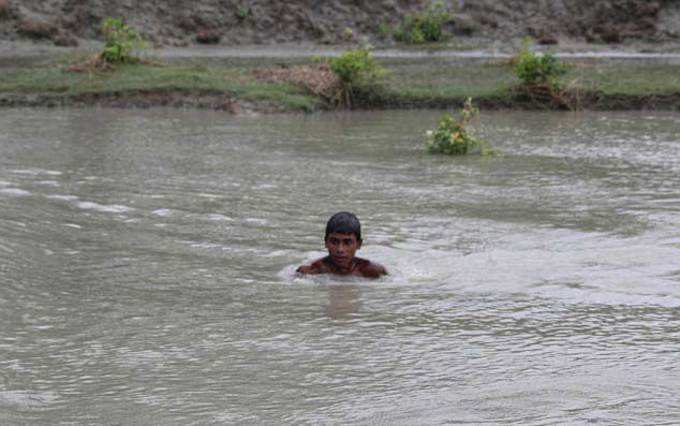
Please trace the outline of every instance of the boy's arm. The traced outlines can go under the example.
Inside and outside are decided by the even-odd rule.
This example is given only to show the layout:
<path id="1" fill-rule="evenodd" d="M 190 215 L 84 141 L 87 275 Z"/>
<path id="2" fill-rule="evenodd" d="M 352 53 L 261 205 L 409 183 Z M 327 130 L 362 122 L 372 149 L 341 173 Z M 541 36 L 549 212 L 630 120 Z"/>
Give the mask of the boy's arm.
<path id="1" fill-rule="evenodd" d="M 323 264 L 323 259 L 319 259 L 308 265 L 302 265 L 296 269 L 296 273 L 301 274 L 320 274 L 326 272 L 324 262 Z"/>
<path id="2" fill-rule="evenodd" d="M 362 275 L 367 278 L 379 278 L 380 276 L 387 275 L 388 273 L 384 266 L 373 262 L 369 262 L 361 271 Z"/>
<path id="3" fill-rule="evenodd" d="M 312 266 L 313 265 L 301 265 L 296 269 L 296 273 L 301 274 L 313 274 L 316 272 L 315 271 Z"/>

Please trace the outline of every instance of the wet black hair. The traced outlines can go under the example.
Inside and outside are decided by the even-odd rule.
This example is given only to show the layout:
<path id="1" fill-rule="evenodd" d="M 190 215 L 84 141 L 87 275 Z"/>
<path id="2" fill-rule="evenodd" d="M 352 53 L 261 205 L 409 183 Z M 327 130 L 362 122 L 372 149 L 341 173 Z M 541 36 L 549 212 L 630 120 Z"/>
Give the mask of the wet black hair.
<path id="1" fill-rule="evenodd" d="M 361 241 L 361 226 L 359 220 L 353 213 L 347 212 L 338 212 L 329 219 L 326 226 L 325 235 L 325 241 L 331 233 L 340 233 L 355 234 L 357 241 Z"/>

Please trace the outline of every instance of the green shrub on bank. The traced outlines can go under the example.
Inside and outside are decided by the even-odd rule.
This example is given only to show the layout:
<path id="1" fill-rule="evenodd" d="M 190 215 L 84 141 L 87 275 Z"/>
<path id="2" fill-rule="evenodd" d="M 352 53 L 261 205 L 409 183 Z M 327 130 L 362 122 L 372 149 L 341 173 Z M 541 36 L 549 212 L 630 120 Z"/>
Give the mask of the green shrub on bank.
<path id="1" fill-rule="evenodd" d="M 388 39 L 391 35 L 392 34 L 392 30 L 390 26 L 385 22 L 381 22 L 377 27 L 377 31 L 378 37 L 384 40 Z"/>
<path id="2" fill-rule="evenodd" d="M 330 67 L 332 72 L 340 78 L 341 87 L 341 91 L 338 97 L 338 103 L 347 106 L 352 106 L 358 97 L 370 97 L 378 94 L 382 88 L 382 78 L 386 75 L 386 70 L 379 65 L 377 63 L 368 49 L 360 48 L 362 49 L 348 50 L 338 57 L 330 59 Z"/>
<path id="3" fill-rule="evenodd" d="M 449 21 L 450 17 L 443 2 L 439 1 L 433 4 L 425 11 L 412 14 L 406 15 L 401 23 L 394 30 L 393 35 L 396 41 L 414 44 L 421 44 L 427 42 L 435 42 L 442 41 L 444 37 L 443 25 Z"/>
<path id="4" fill-rule="evenodd" d="M 467 128 L 468 124 L 479 114 L 478 108 L 474 107 L 469 97 L 460 111 L 459 119 L 455 119 L 451 114 L 447 113 L 441 118 L 436 129 L 427 133 L 428 138 L 426 144 L 428 152 L 449 155 L 482 154 L 487 154 L 491 153 L 487 146 L 486 142 L 473 136 Z"/>
<path id="5" fill-rule="evenodd" d="M 243 6 L 238 6 L 235 12 L 236 16 L 239 21 L 243 21 L 251 15 L 251 10 L 249 7 Z"/>
<path id="6" fill-rule="evenodd" d="M 100 57 L 107 63 L 134 63 L 140 60 L 132 54 L 135 49 L 141 49 L 145 48 L 145 44 L 141 36 L 137 30 L 123 23 L 122 19 L 109 17 L 104 20 L 101 29 L 105 39 L 105 45 Z"/>
<path id="7" fill-rule="evenodd" d="M 559 86 L 559 79 L 567 73 L 569 69 L 567 65 L 560 61 L 557 57 L 550 53 L 546 53 L 538 55 L 529 49 L 529 43 L 525 42 L 523 48 L 516 57 L 514 71 L 516 75 L 525 86 L 546 85 L 557 90 Z"/>

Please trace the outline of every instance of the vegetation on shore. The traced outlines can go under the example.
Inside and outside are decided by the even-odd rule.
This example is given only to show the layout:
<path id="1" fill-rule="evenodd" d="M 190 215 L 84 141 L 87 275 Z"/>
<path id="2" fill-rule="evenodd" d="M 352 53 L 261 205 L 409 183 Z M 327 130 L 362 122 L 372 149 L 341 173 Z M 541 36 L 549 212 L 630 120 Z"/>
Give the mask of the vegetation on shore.
<path id="1" fill-rule="evenodd" d="M 450 19 L 450 15 L 443 1 L 438 1 L 431 4 L 428 8 L 423 11 L 405 15 L 402 21 L 396 27 L 392 29 L 383 22 L 378 28 L 378 33 L 382 38 L 386 38 L 391 34 L 396 41 L 411 44 L 422 44 L 428 42 L 439 42 L 443 40 L 447 37 L 444 30 L 444 26 Z"/>
<path id="2" fill-rule="evenodd" d="M 387 74 L 386 70 L 378 64 L 368 49 L 363 48 L 354 50 L 348 50 L 338 57 L 330 59 L 329 63 L 330 69 L 339 79 L 339 91 L 336 104 L 347 107 L 352 107 L 358 98 L 370 98 L 382 92 L 383 89 L 382 80 Z"/>
<path id="3" fill-rule="evenodd" d="M 5 70 L 0 76 L 0 105 L 39 105 L 36 94 L 61 100 L 56 104 L 69 104 L 70 100 L 90 96 L 94 103 L 106 104 L 106 99 L 116 98 L 116 105 L 124 105 L 125 97 L 137 97 L 146 93 L 155 93 L 158 104 L 162 104 L 162 95 L 185 96 L 224 96 L 237 103 L 263 104 L 276 111 L 308 111 L 337 108 L 337 104 L 310 89 L 307 85 L 289 81 L 273 81 L 260 79 L 254 71 L 265 69 L 275 70 L 315 64 L 311 59 L 270 60 L 236 59 L 208 65 L 198 64 L 194 61 L 177 61 L 154 67 L 131 63 L 118 64 L 108 71 L 93 70 L 77 73 L 67 71 L 69 64 L 74 62 L 73 57 L 67 63 L 36 67 L 22 67 Z M 473 97 L 481 109 L 499 107 L 545 109 L 566 107 L 538 97 L 531 98 L 516 90 L 521 81 L 515 74 L 514 65 L 506 61 L 452 63 L 452 59 L 434 58 L 428 60 L 402 58 L 398 59 L 375 59 L 375 63 L 389 71 L 381 80 L 381 89 L 370 93 L 354 92 L 353 106 L 364 108 L 389 108 L 446 107 L 461 106 L 467 97 Z M 617 61 L 588 59 L 569 62 L 570 67 L 559 81 L 574 95 L 579 107 L 587 109 L 653 109 L 680 110 L 680 64 L 628 62 L 624 67 Z"/>
<path id="4" fill-rule="evenodd" d="M 590 70 L 586 64 L 567 65 L 550 53 L 537 54 L 530 49 L 531 39 L 526 39 L 522 49 L 510 61 L 450 64 L 445 61 L 430 60 L 376 61 L 368 47 L 350 50 L 330 59 L 317 59 L 316 63 L 278 64 L 278 68 L 234 62 L 210 66 L 183 63 L 165 64 L 143 60 L 133 53 L 145 49 L 145 43 L 138 31 L 117 18 L 106 18 L 100 29 L 105 41 L 104 49 L 84 62 L 71 61 L 63 66 L 18 69 L 0 74 L 0 105 L 21 104 L 21 95 L 43 94 L 53 103 L 56 97 L 66 104 L 71 100 L 102 103 L 114 98 L 117 105 L 125 105 L 125 100 L 147 97 L 162 105 L 168 104 L 168 97 L 178 100 L 172 104 L 182 105 L 182 96 L 224 98 L 216 104 L 236 111 L 239 102 L 267 103 L 269 109 L 314 111 L 321 108 L 384 107 L 447 107 L 464 104 L 460 121 L 447 117 L 439 124 L 449 139 L 431 142 L 430 149 L 448 153 L 466 153 L 475 142 L 474 138 L 466 136 L 465 126 L 474 114 L 469 98 L 474 97 L 484 106 L 516 106 L 571 109 L 583 108 L 582 99 L 592 108 L 603 98 L 624 96 L 642 97 L 659 94 L 680 97 L 679 66 L 657 66 L 659 72 L 669 74 L 657 79 L 643 78 L 633 84 L 621 77 L 621 69 L 596 62 Z M 424 11 L 409 15 L 394 34 L 411 43 L 436 42 L 443 37 L 443 25 L 450 18 L 443 2 L 436 2 Z M 677 100 L 671 102 L 671 109 L 680 109 Z M 649 76 L 649 68 L 642 75 L 632 74 L 636 78 Z M 652 81 L 658 85 L 651 91 L 647 85 Z M 449 138 L 454 134 L 460 135 L 459 141 Z M 610 82 L 618 82 L 615 89 Z M 206 105 L 216 107 L 212 101 Z"/>

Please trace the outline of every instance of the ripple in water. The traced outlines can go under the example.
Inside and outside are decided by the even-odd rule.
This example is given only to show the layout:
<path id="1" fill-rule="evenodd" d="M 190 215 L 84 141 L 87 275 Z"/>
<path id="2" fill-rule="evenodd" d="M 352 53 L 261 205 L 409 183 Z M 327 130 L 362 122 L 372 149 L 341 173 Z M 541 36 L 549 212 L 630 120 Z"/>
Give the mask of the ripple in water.
<path id="1" fill-rule="evenodd" d="M 679 281 L 680 165 L 678 114 L 594 114 L 485 112 L 478 131 L 505 155 L 451 159 L 424 155 L 419 137 L 439 119 L 440 111 L 367 112 L 305 116 L 234 117 L 218 113 L 168 110 L 8 110 L 0 116 L 5 139 L 0 139 L 0 353 L 0 424 L 76 423 L 198 424 L 220 422 L 255 424 L 298 423 L 472 424 L 617 423 L 674 424 L 677 420 L 677 349 L 680 345 Z M 376 281 L 350 277 L 296 276 L 295 267 L 323 255 L 323 235 L 326 218 L 338 210 L 354 210 L 362 220 L 365 241 L 359 255 L 385 265 L 391 274 Z M 25 140 L 21 153 L 6 141 Z"/>

